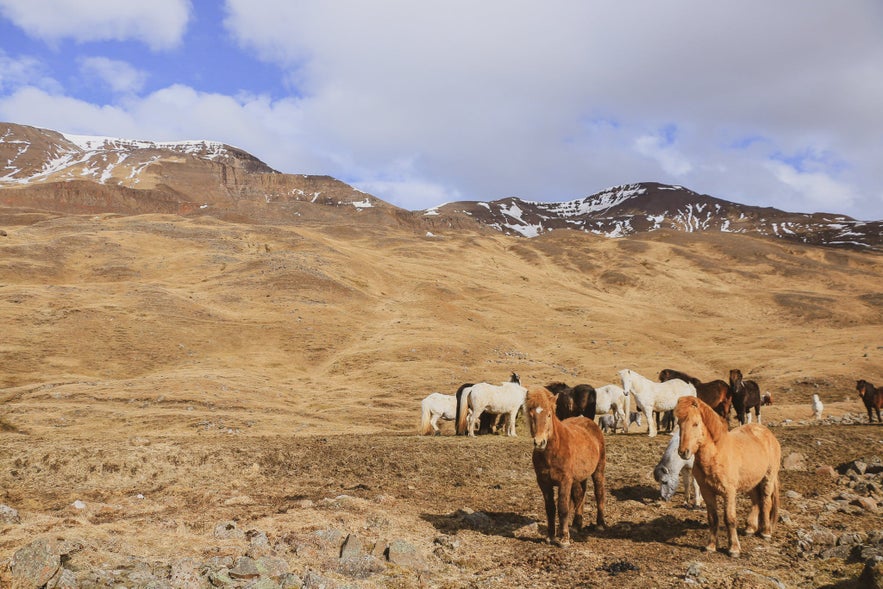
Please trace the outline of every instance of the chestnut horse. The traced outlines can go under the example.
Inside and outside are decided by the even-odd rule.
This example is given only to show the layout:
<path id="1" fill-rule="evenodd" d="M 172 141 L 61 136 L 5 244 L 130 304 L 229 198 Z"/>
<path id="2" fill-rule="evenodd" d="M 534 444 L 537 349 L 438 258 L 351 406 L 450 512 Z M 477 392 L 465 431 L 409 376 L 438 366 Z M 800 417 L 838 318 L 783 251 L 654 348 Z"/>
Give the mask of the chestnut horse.
<path id="1" fill-rule="evenodd" d="M 868 413 L 869 424 L 873 422 L 872 410 L 876 412 L 877 422 L 881 424 L 881 409 L 883 409 L 883 387 L 877 387 L 865 380 L 858 380 L 856 388 L 859 395 L 864 403 Z"/>
<path id="2" fill-rule="evenodd" d="M 583 416 L 594 420 L 596 413 L 596 391 L 591 385 L 581 384 L 571 387 L 562 382 L 556 382 L 546 385 L 546 389 L 557 396 L 556 414 L 560 421 L 575 416 Z"/>
<path id="3" fill-rule="evenodd" d="M 698 397 L 712 407 L 714 411 L 720 415 L 729 423 L 729 415 L 732 402 L 732 398 L 729 385 L 725 382 L 719 379 L 703 383 L 697 378 L 691 376 L 679 371 L 667 368 L 659 372 L 659 381 L 662 382 L 677 378 L 694 385 Z"/>
<path id="4" fill-rule="evenodd" d="M 730 394 L 732 398 L 732 404 L 736 411 L 740 424 L 744 425 L 747 419 L 750 424 L 751 420 L 750 411 L 753 407 L 757 419 L 757 423 L 761 423 L 761 415 L 760 411 L 762 400 L 760 390 L 758 384 L 752 380 L 743 380 L 743 376 L 740 369 L 732 369 L 729 374 L 730 386 Z"/>
<path id="5" fill-rule="evenodd" d="M 606 527 L 604 516 L 605 504 L 605 478 L 606 456 L 604 436 L 595 422 L 582 416 L 559 420 L 555 413 L 557 399 L 548 389 L 542 387 L 529 390 L 524 404 L 525 412 L 534 446 L 532 458 L 537 481 L 543 495 L 547 521 L 547 541 L 564 547 L 570 543 L 570 524 L 580 531 L 583 524 L 583 512 L 588 479 L 592 479 L 597 512 L 596 516 L 597 528 L 602 529 Z M 557 509 L 560 535 L 556 535 L 556 502 L 553 488 L 558 486 Z"/>
<path id="6" fill-rule="evenodd" d="M 758 424 L 746 424 L 730 431 L 723 419 L 701 400 L 691 397 L 679 398 L 675 413 L 680 430 L 679 454 L 684 461 L 694 457 L 693 473 L 707 508 L 710 535 L 706 550 L 715 551 L 718 547 L 718 527 L 717 496 L 724 496 L 724 521 L 728 532 L 730 557 L 739 557 L 741 550 L 736 524 L 736 497 L 738 492 L 748 492 L 752 503 L 745 535 L 756 533 L 769 540 L 777 519 L 779 500 L 779 473 L 781 461 L 781 447 L 774 435 L 765 426 Z"/>

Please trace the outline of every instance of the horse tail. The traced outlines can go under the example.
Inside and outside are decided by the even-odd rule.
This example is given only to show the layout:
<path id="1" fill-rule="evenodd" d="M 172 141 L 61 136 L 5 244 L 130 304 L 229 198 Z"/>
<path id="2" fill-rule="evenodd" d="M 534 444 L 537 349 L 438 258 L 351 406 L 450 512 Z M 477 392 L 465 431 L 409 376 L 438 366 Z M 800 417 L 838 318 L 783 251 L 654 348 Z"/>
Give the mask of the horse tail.
<path id="1" fill-rule="evenodd" d="M 421 419 L 420 426 L 418 430 L 419 435 L 425 436 L 430 434 L 432 430 L 430 419 L 431 417 L 431 412 L 426 398 L 421 403 Z"/>
<path id="2" fill-rule="evenodd" d="M 469 396 L 471 392 L 471 387 L 462 387 L 461 391 L 458 391 L 458 397 L 459 401 L 457 410 L 456 429 L 458 435 L 462 435 L 467 433 L 467 418 L 469 406 Z"/>
<path id="3" fill-rule="evenodd" d="M 778 476 L 776 476 L 773 485 L 773 491 L 771 495 L 771 500 L 769 520 L 770 530 L 772 532 L 778 520 L 779 498 L 779 487 L 780 485 Z"/>
<path id="4" fill-rule="evenodd" d="M 462 403 L 462 398 L 464 394 L 464 390 L 474 385 L 471 383 L 463 383 L 458 389 L 455 395 L 456 399 L 455 420 L 455 435 L 461 435 L 465 434 L 465 421 L 462 427 L 461 426 L 459 417 Z"/>

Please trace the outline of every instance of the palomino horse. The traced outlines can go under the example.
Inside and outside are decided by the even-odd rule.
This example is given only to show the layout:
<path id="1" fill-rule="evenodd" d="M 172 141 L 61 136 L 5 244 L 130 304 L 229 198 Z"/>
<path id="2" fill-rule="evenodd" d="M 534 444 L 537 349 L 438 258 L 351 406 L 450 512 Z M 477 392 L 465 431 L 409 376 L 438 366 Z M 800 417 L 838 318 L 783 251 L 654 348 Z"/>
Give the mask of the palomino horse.
<path id="1" fill-rule="evenodd" d="M 470 437 L 475 437 L 475 427 L 481 415 L 485 412 L 497 415 L 505 415 L 507 423 L 507 435 L 512 437 L 516 436 L 515 423 L 517 415 L 523 404 L 527 390 L 518 383 L 509 381 L 496 385 L 485 383 L 479 383 L 463 390 L 459 415 L 457 416 L 459 429 L 462 425 Z"/>
<path id="2" fill-rule="evenodd" d="M 729 414 L 732 401 L 729 385 L 725 382 L 719 379 L 708 382 L 702 382 L 697 378 L 693 377 L 682 372 L 671 369 L 663 369 L 659 374 L 659 379 L 661 383 L 672 379 L 677 378 L 689 383 L 693 384 L 696 389 L 696 396 L 705 402 L 710 406 L 729 423 Z"/>
<path id="3" fill-rule="evenodd" d="M 735 408 L 740 424 L 744 425 L 746 421 L 751 422 L 750 410 L 753 408 L 757 419 L 757 423 L 761 423 L 761 406 L 762 400 L 760 390 L 758 384 L 752 380 L 743 380 L 743 375 L 739 369 L 732 369 L 729 374 L 730 386 L 730 393 L 732 397 L 733 407 Z"/>
<path id="4" fill-rule="evenodd" d="M 555 382 L 545 385 L 547 389 L 557 397 L 556 414 L 560 420 L 580 415 L 594 420 L 596 413 L 596 391 L 591 385 L 581 384 L 571 387 L 562 382 Z"/>
<path id="5" fill-rule="evenodd" d="M 555 414 L 556 398 L 550 391 L 541 387 L 532 390 L 527 394 L 524 407 L 534 445 L 532 459 L 537 481 L 543 495 L 547 521 L 547 540 L 564 547 L 570 543 L 570 523 L 579 531 L 583 524 L 583 512 L 588 479 L 592 479 L 596 504 L 596 522 L 599 529 L 607 527 L 604 519 L 605 501 L 605 478 L 606 456 L 604 436 L 598 426 L 590 419 L 580 416 L 560 421 Z M 556 501 L 553 488 L 558 486 L 557 509 L 560 533 L 556 536 Z"/>
<path id="6" fill-rule="evenodd" d="M 665 412 L 674 409 L 679 398 L 683 396 L 696 396 L 696 390 L 693 385 L 679 379 L 674 379 L 659 383 L 652 381 L 629 369 L 624 369 L 619 371 L 625 393 L 634 396 L 636 407 L 644 413 L 648 423 L 648 432 L 650 437 L 655 437 L 657 433 L 656 423 L 652 415 L 653 411 Z"/>
<path id="7" fill-rule="evenodd" d="M 447 395 L 437 392 L 431 394 L 422 400 L 421 405 L 421 423 L 419 431 L 420 435 L 428 435 L 433 432 L 436 436 L 441 434 L 438 425 L 439 418 L 449 421 L 456 420 L 456 399 L 454 395 Z"/>
<path id="8" fill-rule="evenodd" d="M 502 416 L 496 415 L 489 413 L 485 413 L 480 416 L 480 420 L 478 432 L 479 435 L 492 433 L 499 424 L 498 421 Z M 456 408 L 456 415 L 460 415 L 461 402 L 464 390 L 472 387 L 476 383 L 465 383 L 460 386 L 455 394 L 457 403 Z M 461 424 L 459 420 L 455 420 L 455 431 L 456 435 L 465 435 L 466 420 Z M 510 382 L 520 383 L 520 379 L 517 373 L 513 372 L 510 377 Z"/>
<path id="9" fill-rule="evenodd" d="M 883 387 L 876 387 L 871 383 L 865 380 L 858 380 L 856 389 L 860 396 L 867 410 L 869 423 L 873 422 L 872 410 L 876 412 L 877 422 L 881 424 L 881 409 L 883 409 Z"/>
<path id="10" fill-rule="evenodd" d="M 627 433 L 629 422 L 627 417 L 630 410 L 630 406 L 629 397 L 620 386 L 613 384 L 608 384 L 595 389 L 596 397 L 596 415 L 603 416 L 612 411 L 613 424 L 612 430 L 615 434 L 617 427 L 620 427 L 624 433 Z"/>
<path id="11" fill-rule="evenodd" d="M 685 503 L 701 507 L 702 500 L 698 484 L 692 473 L 695 457 L 691 456 L 689 460 L 682 459 L 678 454 L 678 448 L 680 440 L 680 431 L 678 430 L 672 436 L 661 459 L 654 469 L 653 474 L 654 478 L 660 485 L 660 496 L 665 501 L 670 501 L 677 489 L 680 480 L 683 480 L 685 499 Z"/>
<path id="12" fill-rule="evenodd" d="M 695 458 L 692 472 L 698 483 L 707 508 L 710 535 L 706 551 L 717 551 L 719 518 L 717 508 L 717 499 L 720 494 L 724 500 L 724 521 L 728 532 L 730 557 L 738 557 L 741 552 L 736 523 L 736 501 L 738 492 L 748 492 L 752 503 L 745 535 L 757 533 L 766 539 L 770 538 L 777 519 L 779 501 L 781 450 L 778 440 L 765 426 L 758 424 L 747 424 L 728 431 L 727 423 L 699 398 L 680 398 L 675 411 L 680 431 L 679 455 L 685 460 Z"/>

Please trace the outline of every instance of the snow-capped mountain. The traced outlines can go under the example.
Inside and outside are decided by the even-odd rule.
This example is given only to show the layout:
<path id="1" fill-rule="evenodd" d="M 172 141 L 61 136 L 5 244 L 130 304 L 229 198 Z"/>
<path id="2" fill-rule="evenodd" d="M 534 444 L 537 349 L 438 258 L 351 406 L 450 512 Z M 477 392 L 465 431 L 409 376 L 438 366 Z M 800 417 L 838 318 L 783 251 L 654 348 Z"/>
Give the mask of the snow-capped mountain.
<path id="1" fill-rule="evenodd" d="M 553 230 L 569 229 L 613 237 L 664 229 L 686 232 L 714 231 L 750 234 L 780 238 L 809 244 L 879 250 L 883 248 L 883 223 L 858 221 L 842 215 L 789 213 L 777 209 L 743 205 L 700 194 L 683 187 L 653 183 L 641 183 L 615 187 L 581 199 L 556 203 L 532 202 L 513 197 L 489 202 L 464 202 L 450 203 L 425 211 L 426 216 L 466 214 L 483 224 L 503 232 L 531 237 Z"/>

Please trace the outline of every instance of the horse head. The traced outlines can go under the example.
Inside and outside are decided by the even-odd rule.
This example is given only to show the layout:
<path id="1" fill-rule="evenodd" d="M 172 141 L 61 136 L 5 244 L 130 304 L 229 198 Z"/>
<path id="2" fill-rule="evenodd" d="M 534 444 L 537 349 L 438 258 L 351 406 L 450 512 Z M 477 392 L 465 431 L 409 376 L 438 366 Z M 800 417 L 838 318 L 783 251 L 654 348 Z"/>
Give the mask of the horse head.
<path id="1" fill-rule="evenodd" d="M 518 374 L 514 372 L 513 371 L 510 377 L 510 382 L 514 383 L 521 384 L 520 378 Z"/>
<path id="2" fill-rule="evenodd" d="M 742 387 L 743 376 L 740 369 L 731 369 L 729 375 L 730 384 L 732 389 L 736 391 L 740 390 Z"/>
<path id="3" fill-rule="evenodd" d="M 659 373 L 658 377 L 660 382 L 664 382 L 673 378 L 672 371 L 669 369 L 664 369 Z"/>
<path id="4" fill-rule="evenodd" d="M 674 413 L 678 423 L 680 435 L 680 440 L 678 446 L 678 455 L 684 460 L 688 460 L 695 455 L 699 447 L 705 440 L 707 432 L 700 409 L 700 401 L 697 397 L 683 396 L 678 401 Z"/>
<path id="5" fill-rule="evenodd" d="M 860 397 L 864 398 L 866 390 L 867 384 L 865 380 L 862 379 L 857 381 L 856 385 L 856 389 Z"/>
<path id="6" fill-rule="evenodd" d="M 553 422 L 555 418 L 555 411 L 557 396 L 544 387 L 533 389 L 527 393 L 524 407 L 535 449 L 541 451 L 545 450 L 553 431 Z"/>
<path id="7" fill-rule="evenodd" d="M 622 369 L 618 373 L 622 381 L 622 387 L 626 395 L 633 391 L 632 390 L 632 371 L 629 369 Z"/>

